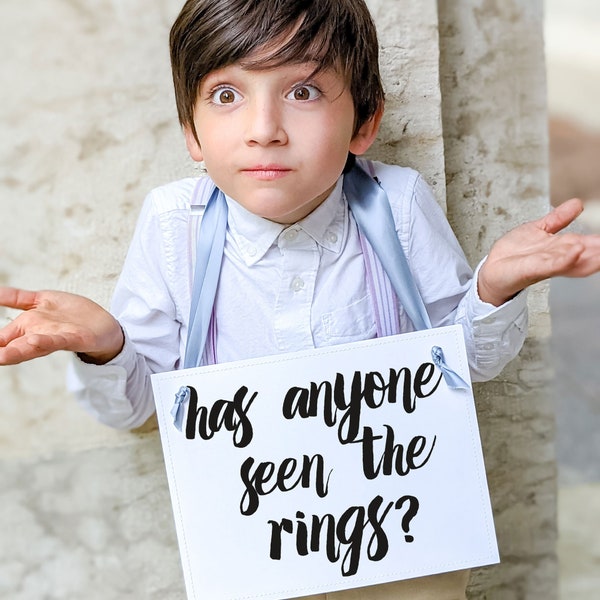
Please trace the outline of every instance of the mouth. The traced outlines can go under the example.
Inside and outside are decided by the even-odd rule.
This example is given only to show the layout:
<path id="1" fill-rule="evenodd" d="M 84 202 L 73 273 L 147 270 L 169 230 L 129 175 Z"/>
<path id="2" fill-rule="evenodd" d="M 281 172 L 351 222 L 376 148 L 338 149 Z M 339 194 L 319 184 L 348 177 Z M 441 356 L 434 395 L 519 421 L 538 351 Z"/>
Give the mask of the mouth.
<path id="1" fill-rule="evenodd" d="M 242 173 L 254 179 L 264 181 L 269 181 L 279 179 L 284 177 L 292 171 L 292 169 L 281 165 L 273 164 L 268 164 L 264 165 L 257 165 L 243 169 L 242 168 Z"/>

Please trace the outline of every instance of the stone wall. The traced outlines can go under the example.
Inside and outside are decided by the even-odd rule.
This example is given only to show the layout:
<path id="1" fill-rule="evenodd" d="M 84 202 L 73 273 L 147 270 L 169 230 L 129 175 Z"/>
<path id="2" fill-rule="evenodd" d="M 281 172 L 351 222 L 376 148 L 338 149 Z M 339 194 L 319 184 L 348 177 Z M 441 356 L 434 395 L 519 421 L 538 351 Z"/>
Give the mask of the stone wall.
<path id="1" fill-rule="evenodd" d="M 0 282 L 28 288 L 58 288 L 85 294 L 107 305 L 145 193 L 154 186 L 194 171 L 178 127 L 171 88 L 167 41 L 169 27 L 180 6 L 179 0 L 30 0 L 6 0 L 0 10 L 2 112 L 0 116 L 0 212 L 3 228 L 0 244 Z M 17 600 L 58 599 L 118 600 L 123 598 L 178 599 L 185 597 L 160 443 L 156 432 L 141 434 L 113 431 L 96 423 L 75 406 L 63 387 L 67 355 L 55 355 L 15 367 L 2 369 L 0 377 L 0 446 L 1 450 L 0 529 L 0 597 Z"/>
<path id="2" fill-rule="evenodd" d="M 58 288 L 85 294 L 107 305 L 144 194 L 155 185 L 195 172 L 177 126 L 168 65 L 167 34 L 182 0 L 4 0 L 0 9 L 0 84 L 3 91 L 0 113 L 0 284 L 31 288 Z M 149 426 L 146 432 L 115 432 L 97 424 L 75 407 L 63 388 L 66 355 L 56 355 L 0 371 L 0 532 L 0 596 L 18 600 L 40 599 L 183 598 L 183 585 L 158 434 Z M 382 134 L 372 156 L 421 169 L 443 205 L 447 181 L 449 216 L 472 262 L 477 261 L 495 237 L 514 223 L 544 211 L 546 188 L 543 61 L 541 54 L 541 0 L 461 0 L 456 2 L 369 0 L 381 33 L 383 70 L 388 100 Z M 545 288 L 532 293 L 533 327 L 524 353 L 495 382 L 477 388 L 481 423 L 503 563 L 477 572 L 472 580 L 471 598 L 553 598 L 554 582 L 554 465 L 551 451 L 552 423 L 543 392 L 547 374 L 543 366 L 547 332 Z"/>
<path id="3" fill-rule="evenodd" d="M 471 0 L 467 2 L 438 2 L 440 20 L 441 78 L 449 219 L 473 265 L 484 256 L 494 239 L 518 223 L 546 213 L 549 206 L 545 78 L 542 31 L 542 0 Z M 546 388 L 550 379 L 548 338 L 550 333 L 547 284 L 530 289 L 530 333 L 522 353 L 493 381 L 475 389 L 502 564 L 473 573 L 470 595 L 474 598 L 549 599 L 556 597 L 557 573 L 555 552 L 556 538 L 556 479 L 553 407 Z"/>

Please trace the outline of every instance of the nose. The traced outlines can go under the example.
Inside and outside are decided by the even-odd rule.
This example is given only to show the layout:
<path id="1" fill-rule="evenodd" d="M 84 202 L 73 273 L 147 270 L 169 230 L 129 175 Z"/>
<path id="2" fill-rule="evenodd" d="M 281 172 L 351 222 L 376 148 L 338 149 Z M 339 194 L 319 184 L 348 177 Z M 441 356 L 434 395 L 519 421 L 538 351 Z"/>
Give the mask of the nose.
<path id="1" fill-rule="evenodd" d="M 246 113 L 245 130 L 244 135 L 246 144 L 263 146 L 274 145 L 283 145 L 287 143 L 288 139 L 286 131 L 283 122 L 283 113 L 282 108 L 276 100 L 265 98 L 257 98 L 249 103 L 246 109 Z"/>

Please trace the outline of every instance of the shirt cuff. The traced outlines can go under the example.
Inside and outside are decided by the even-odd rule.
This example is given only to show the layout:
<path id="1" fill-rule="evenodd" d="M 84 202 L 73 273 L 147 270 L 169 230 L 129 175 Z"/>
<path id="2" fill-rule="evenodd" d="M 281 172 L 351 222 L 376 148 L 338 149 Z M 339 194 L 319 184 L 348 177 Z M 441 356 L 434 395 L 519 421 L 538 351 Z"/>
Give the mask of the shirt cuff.
<path id="1" fill-rule="evenodd" d="M 527 310 L 527 289 L 523 290 L 508 301 L 497 307 L 481 300 L 477 292 L 477 276 L 483 260 L 475 271 L 473 283 L 467 294 L 465 307 L 467 322 L 471 322 L 473 359 L 470 363 L 473 381 L 486 381 L 496 376 L 510 360 L 514 358 L 520 349 L 526 336 L 528 323 Z"/>
<path id="2" fill-rule="evenodd" d="M 67 387 L 74 395 L 79 405 L 94 418 L 107 425 L 118 428 L 129 428 L 129 422 L 134 411 L 130 401 L 127 397 L 126 393 L 128 373 L 136 361 L 136 354 L 134 345 L 126 336 L 123 348 L 119 354 L 114 359 L 103 365 L 90 364 L 82 361 L 75 353 L 67 368 Z"/>
<path id="3" fill-rule="evenodd" d="M 472 322 L 484 325 L 493 325 L 500 321 L 504 324 L 515 323 L 527 308 L 527 288 L 523 289 L 512 298 L 499 306 L 488 303 L 484 301 L 479 297 L 477 284 L 479 272 L 487 257 L 485 257 L 478 265 L 474 273 L 473 280 L 473 284 L 467 296 L 467 301 L 466 312 Z"/>

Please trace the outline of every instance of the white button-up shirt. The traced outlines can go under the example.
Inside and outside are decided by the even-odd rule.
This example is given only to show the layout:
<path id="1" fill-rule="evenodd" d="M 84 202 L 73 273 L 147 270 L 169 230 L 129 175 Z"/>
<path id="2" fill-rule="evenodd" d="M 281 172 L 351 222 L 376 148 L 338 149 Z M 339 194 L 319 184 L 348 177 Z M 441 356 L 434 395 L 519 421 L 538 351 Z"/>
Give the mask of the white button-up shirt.
<path id="1" fill-rule="evenodd" d="M 369 295 L 357 226 L 344 199 L 341 179 L 328 199 L 303 220 L 289 227 L 254 216 L 228 197 L 229 215 L 223 262 L 215 304 L 217 361 L 223 362 L 343 343 L 376 337 L 374 299 Z M 193 275 L 194 244 L 190 216 L 190 200 L 197 180 L 187 179 L 155 189 L 146 199 L 114 297 L 111 309 L 122 325 L 127 337 L 122 353 L 107 365 L 95 366 L 75 360 L 69 374 L 69 385 L 84 408 L 109 426 L 129 428 L 143 424 L 154 410 L 149 374 L 181 368 L 185 351 Z M 376 163 L 376 173 L 390 201 L 398 234 L 415 280 L 434 327 L 462 323 L 473 380 L 486 380 L 496 375 L 519 350 L 525 337 L 527 320 L 525 293 L 498 308 L 479 300 L 474 277 L 442 211 L 419 174 L 410 169 Z M 411 331 L 412 325 L 400 308 L 401 331 Z"/>
<path id="2" fill-rule="evenodd" d="M 250 213 L 228 198 L 229 225 L 226 241 L 225 254 L 216 301 L 217 361 L 221 362 L 318 347 L 375 337 L 375 325 L 371 299 L 367 293 L 364 262 L 361 251 L 356 224 L 350 218 L 347 204 L 343 198 L 340 180 L 330 197 L 302 221 L 289 227 L 268 221 Z"/>

